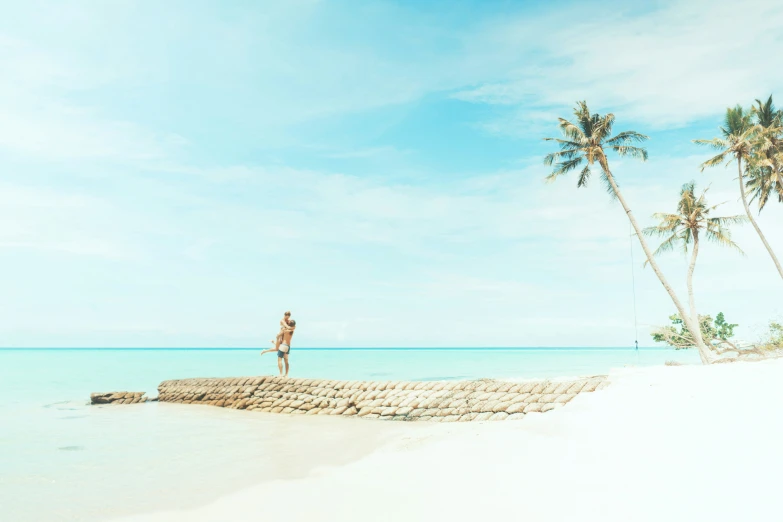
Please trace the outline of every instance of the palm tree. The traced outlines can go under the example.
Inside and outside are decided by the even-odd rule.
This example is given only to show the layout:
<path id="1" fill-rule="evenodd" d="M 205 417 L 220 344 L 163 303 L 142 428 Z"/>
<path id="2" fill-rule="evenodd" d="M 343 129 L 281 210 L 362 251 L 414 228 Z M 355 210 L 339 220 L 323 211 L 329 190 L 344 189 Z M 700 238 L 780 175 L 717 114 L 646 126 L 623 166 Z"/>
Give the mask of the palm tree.
<path id="1" fill-rule="evenodd" d="M 759 212 L 763 209 L 772 194 L 777 193 L 779 202 L 783 202 L 783 112 L 775 109 L 771 95 L 765 103 L 757 99 L 756 104 L 752 109 L 759 129 L 759 133 L 754 146 L 754 152 L 749 161 L 746 170 L 747 177 L 746 188 L 751 194 L 750 202 L 758 199 Z"/>
<path id="2" fill-rule="evenodd" d="M 605 148 L 615 152 L 621 157 L 629 157 L 647 160 L 646 149 L 633 145 L 645 141 L 648 137 L 634 131 L 625 131 L 612 136 L 612 128 L 615 118 L 611 113 L 604 116 L 590 113 L 585 101 L 578 102 L 574 111 L 575 123 L 559 117 L 559 125 L 563 138 L 545 138 L 545 140 L 557 142 L 561 150 L 547 155 L 544 160 L 544 164 L 555 167 L 546 179 L 551 182 L 557 178 L 583 166 L 579 173 L 577 187 L 585 187 L 592 174 L 592 169 L 598 165 L 602 181 L 606 184 L 608 193 L 619 200 L 634 229 L 649 263 L 665 289 L 670 296 L 686 327 L 696 340 L 703 363 L 711 362 L 712 356 L 698 334 L 698 326 L 684 308 L 673 289 L 666 280 L 644 238 L 641 230 L 622 194 L 609 167 Z"/>
<path id="3" fill-rule="evenodd" d="M 759 126 L 752 124 L 752 114 L 739 106 L 727 109 L 725 120 L 725 126 L 721 128 L 722 138 L 715 138 L 708 140 L 694 140 L 695 143 L 707 145 L 719 150 L 719 154 L 701 164 L 702 171 L 707 167 L 715 166 L 724 162 L 729 163 L 736 160 L 738 167 L 738 175 L 741 198 L 748 218 L 759 236 L 772 259 L 782 279 L 783 277 L 783 268 L 752 215 L 750 211 L 746 194 L 742 167 L 743 159 L 747 163 L 752 156 L 761 131 Z"/>
<path id="4" fill-rule="evenodd" d="M 693 288 L 693 277 L 702 234 L 706 240 L 733 248 L 742 253 L 741 249 L 731 240 L 731 234 L 727 227 L 732 224 L 739 224 L 747 222 L 746 216 L 710 217 L 711 212 L 720 205 L 708 206 L 706 200 L 706 188 L 698 198 L 695 193 L 695 183 L 692 181 L 682 186 L 676 214 L 656 213 L 653 217 L 660 222 L 657 226 L 645 228 L 642 232 L 648 236 L 656 236 L 666 238 L 653 254 L 656 255 L 673 250 L 679 246 L 686 253 L 692 244 L 692 251 L 687 276 L 687 283 L 691 320 L 698 324 L 699 318 L 696 309 Z M 700 327 L 697 335 L 703 344 Z"/>

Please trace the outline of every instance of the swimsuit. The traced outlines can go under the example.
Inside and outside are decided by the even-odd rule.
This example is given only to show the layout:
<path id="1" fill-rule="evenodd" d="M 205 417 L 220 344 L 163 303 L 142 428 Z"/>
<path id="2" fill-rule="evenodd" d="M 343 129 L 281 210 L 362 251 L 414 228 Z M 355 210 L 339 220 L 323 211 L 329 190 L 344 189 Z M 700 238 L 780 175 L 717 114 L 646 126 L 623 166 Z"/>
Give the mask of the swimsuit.
<path id="1" fill-rule="evenodd" d="M 285 344 L 281 343 L 277 353 L 278 358 L 282 358 L 290 353 L 290 345 Z M 283 350 L 283 347 L 285 347 L 285 350 Z"/>

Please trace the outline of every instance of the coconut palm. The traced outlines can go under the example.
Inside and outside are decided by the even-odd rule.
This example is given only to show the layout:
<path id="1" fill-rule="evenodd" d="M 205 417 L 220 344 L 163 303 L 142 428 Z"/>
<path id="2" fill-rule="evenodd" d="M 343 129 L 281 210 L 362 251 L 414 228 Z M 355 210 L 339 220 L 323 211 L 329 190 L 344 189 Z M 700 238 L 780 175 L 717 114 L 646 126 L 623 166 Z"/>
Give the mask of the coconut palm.
<path id="1" fill-rule="evenodd" d="M 656 213 L 653 217 L 659 221 L 659 225 L 646 228 L 642 231 L 646 235 L 666 238 L 653 254 L 657 255 L 680 248 L 686 253 L 692 247 L 691 256 L 687 274 L 687 286 L 691 319 L 694 323 L 700 321 L 696 309 L 693 288 L 693 276 L 702 236 L 706 240 L 735 249 L 741 253 L 741 249 L 732 241 L 728 225 L 746 223 L 748 218 L 739 215 L 724 217 L 711 217 L 710 214 L 720 205 L 708 206 L 706 199 L 707 188 L 697 197 L 695 191 L 695 183 L 692 181 L 682 186 L 676 214 Z M 701 328 L 697 334 L 701 339 Z"/>
<path id="2" fill-rule="evenodd" d="M 758 200 L 759 212 L 763 209 L 772 194 L 777 194 L 778 202 L 783 202 L 783 112 L 775 109 L 771 95 L 765 103 L 757 99 L 753 111 L 759 131 L 754 145 L 754 152 L 749 159 L 746 170 L 747 179 L 746 188 L 750 193 L 750 201 Z"/>
<path id="3" fill-rule="evenodd" d="M 708 140 L 693 140 L 697 143 L 710 146 L 720 151 L 717 155 L 704 162 L 701 166 L 703 172 L 705 168 L 718 165 L 725 162 L 728 164 L 736 160 L 738 168 L 738 177 L 741 197 L 746 214 L 772 259 L 782 279 L 783 277 L 783 268 L 750 211 L 743 176 L 743 161 L 747 162 L 753 155 L 759 136 L 762 132 L 760 126 L 754 125 L 752 119 L 752 113 L 739 106 L 727 109 L 725 120 L 725 126 L 721 128 L 722 138 L 715 138 Z"/>
<path id="4" fill-rule="evenodd" d="M 578 103 L 574 111 L 575 123 L 559 117 L 559 128 L 564 138 L 544 138 L 558 143 L 560 150 L 549 154 L 545 157 L 544 164 L 555 167 L 546 179 L 550 182 L 572 171 L 579 170 L 577 187 L 584 187 L 591 177 L 594 169 L 598 168 L 601 179 L 606 185 L 608 193 L 619 200 L 635 231 L 650 265 L 674 303 L 687 328 L 696 341 L 703 363 L 712 361 L 712 355 L 704 344 L 698 334 L 698 326 L 686 312 L 676 294 L 665 278 L 645 240 L 641 230 L 618 186 L 609 166 L 606 150 L 610 150 L 621 156 L 647 160 L 647 150 L 634 145 L 649 138 L 635 131 L 625 131 L 612 136 L 612 129 L 615 118 L 612 113 L 605 115 L 591 114 L 585 101 Z"/>

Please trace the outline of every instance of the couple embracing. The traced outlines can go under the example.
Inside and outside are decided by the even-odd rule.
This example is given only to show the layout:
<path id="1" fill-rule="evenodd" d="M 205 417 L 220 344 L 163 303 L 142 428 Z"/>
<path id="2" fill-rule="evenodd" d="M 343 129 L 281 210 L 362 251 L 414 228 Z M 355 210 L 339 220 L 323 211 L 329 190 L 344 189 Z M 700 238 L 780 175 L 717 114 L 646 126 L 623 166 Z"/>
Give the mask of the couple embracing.
<path id="1" fill-rule="evenodd" d="M 283 318 L 280 322 L 280 330 L 275 340 L 271 341 L 275 347 L 262 351 L 261 356 L 265 353 L 277 351 L 278 361 L 278 366 L 281 376 L 287 377 L 289 370 L 289 358 L 291 341 L 296 325 L 296 321 L 291 318 L 291 311 L 286 311 Z M 285 373 L 283 373 L 283 362 L 285 365 Z"/>

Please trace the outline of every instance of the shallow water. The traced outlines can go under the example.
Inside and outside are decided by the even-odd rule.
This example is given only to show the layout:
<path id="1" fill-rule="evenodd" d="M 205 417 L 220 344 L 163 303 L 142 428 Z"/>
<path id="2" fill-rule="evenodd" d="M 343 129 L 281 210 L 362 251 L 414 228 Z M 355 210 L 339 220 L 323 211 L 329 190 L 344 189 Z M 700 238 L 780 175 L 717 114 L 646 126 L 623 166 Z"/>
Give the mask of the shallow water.
<path id="1" fill-rule="evenodd" d="M 340 465 L 362 456 L 384 442 L 419 429 L 415 423 L 391 424 L 356 419 L 308 418 L 249 413 L 208 407 L 150 403 L 142 405 L 87 407 L 91 391 L 144 391 L 153 396 L 161 380 L 190 377 L 276 374 L 276 355 L 259 356 L 255 350 L 0 350 L 0 520 L 18 521 L 63 520 L 103 520 L 112 516 L 167 507 L 185 507 L 197 497 L 201 503 L 242 486 L 276 478 L 300 476 L 311 472 L 314 466 Z M 658 349 L 557 349 L 317 350 L 293 349 L 291 356 L 291 376 L 338 379 L 411 380 L 493 378 L 533 378 L 604 374 L 613 368 L 629 365 L 661 365 L 667 360 L 698 364 L 698 353 Z M 346 440 L 346 422 L 350 422 L 350 440 Z"/>

